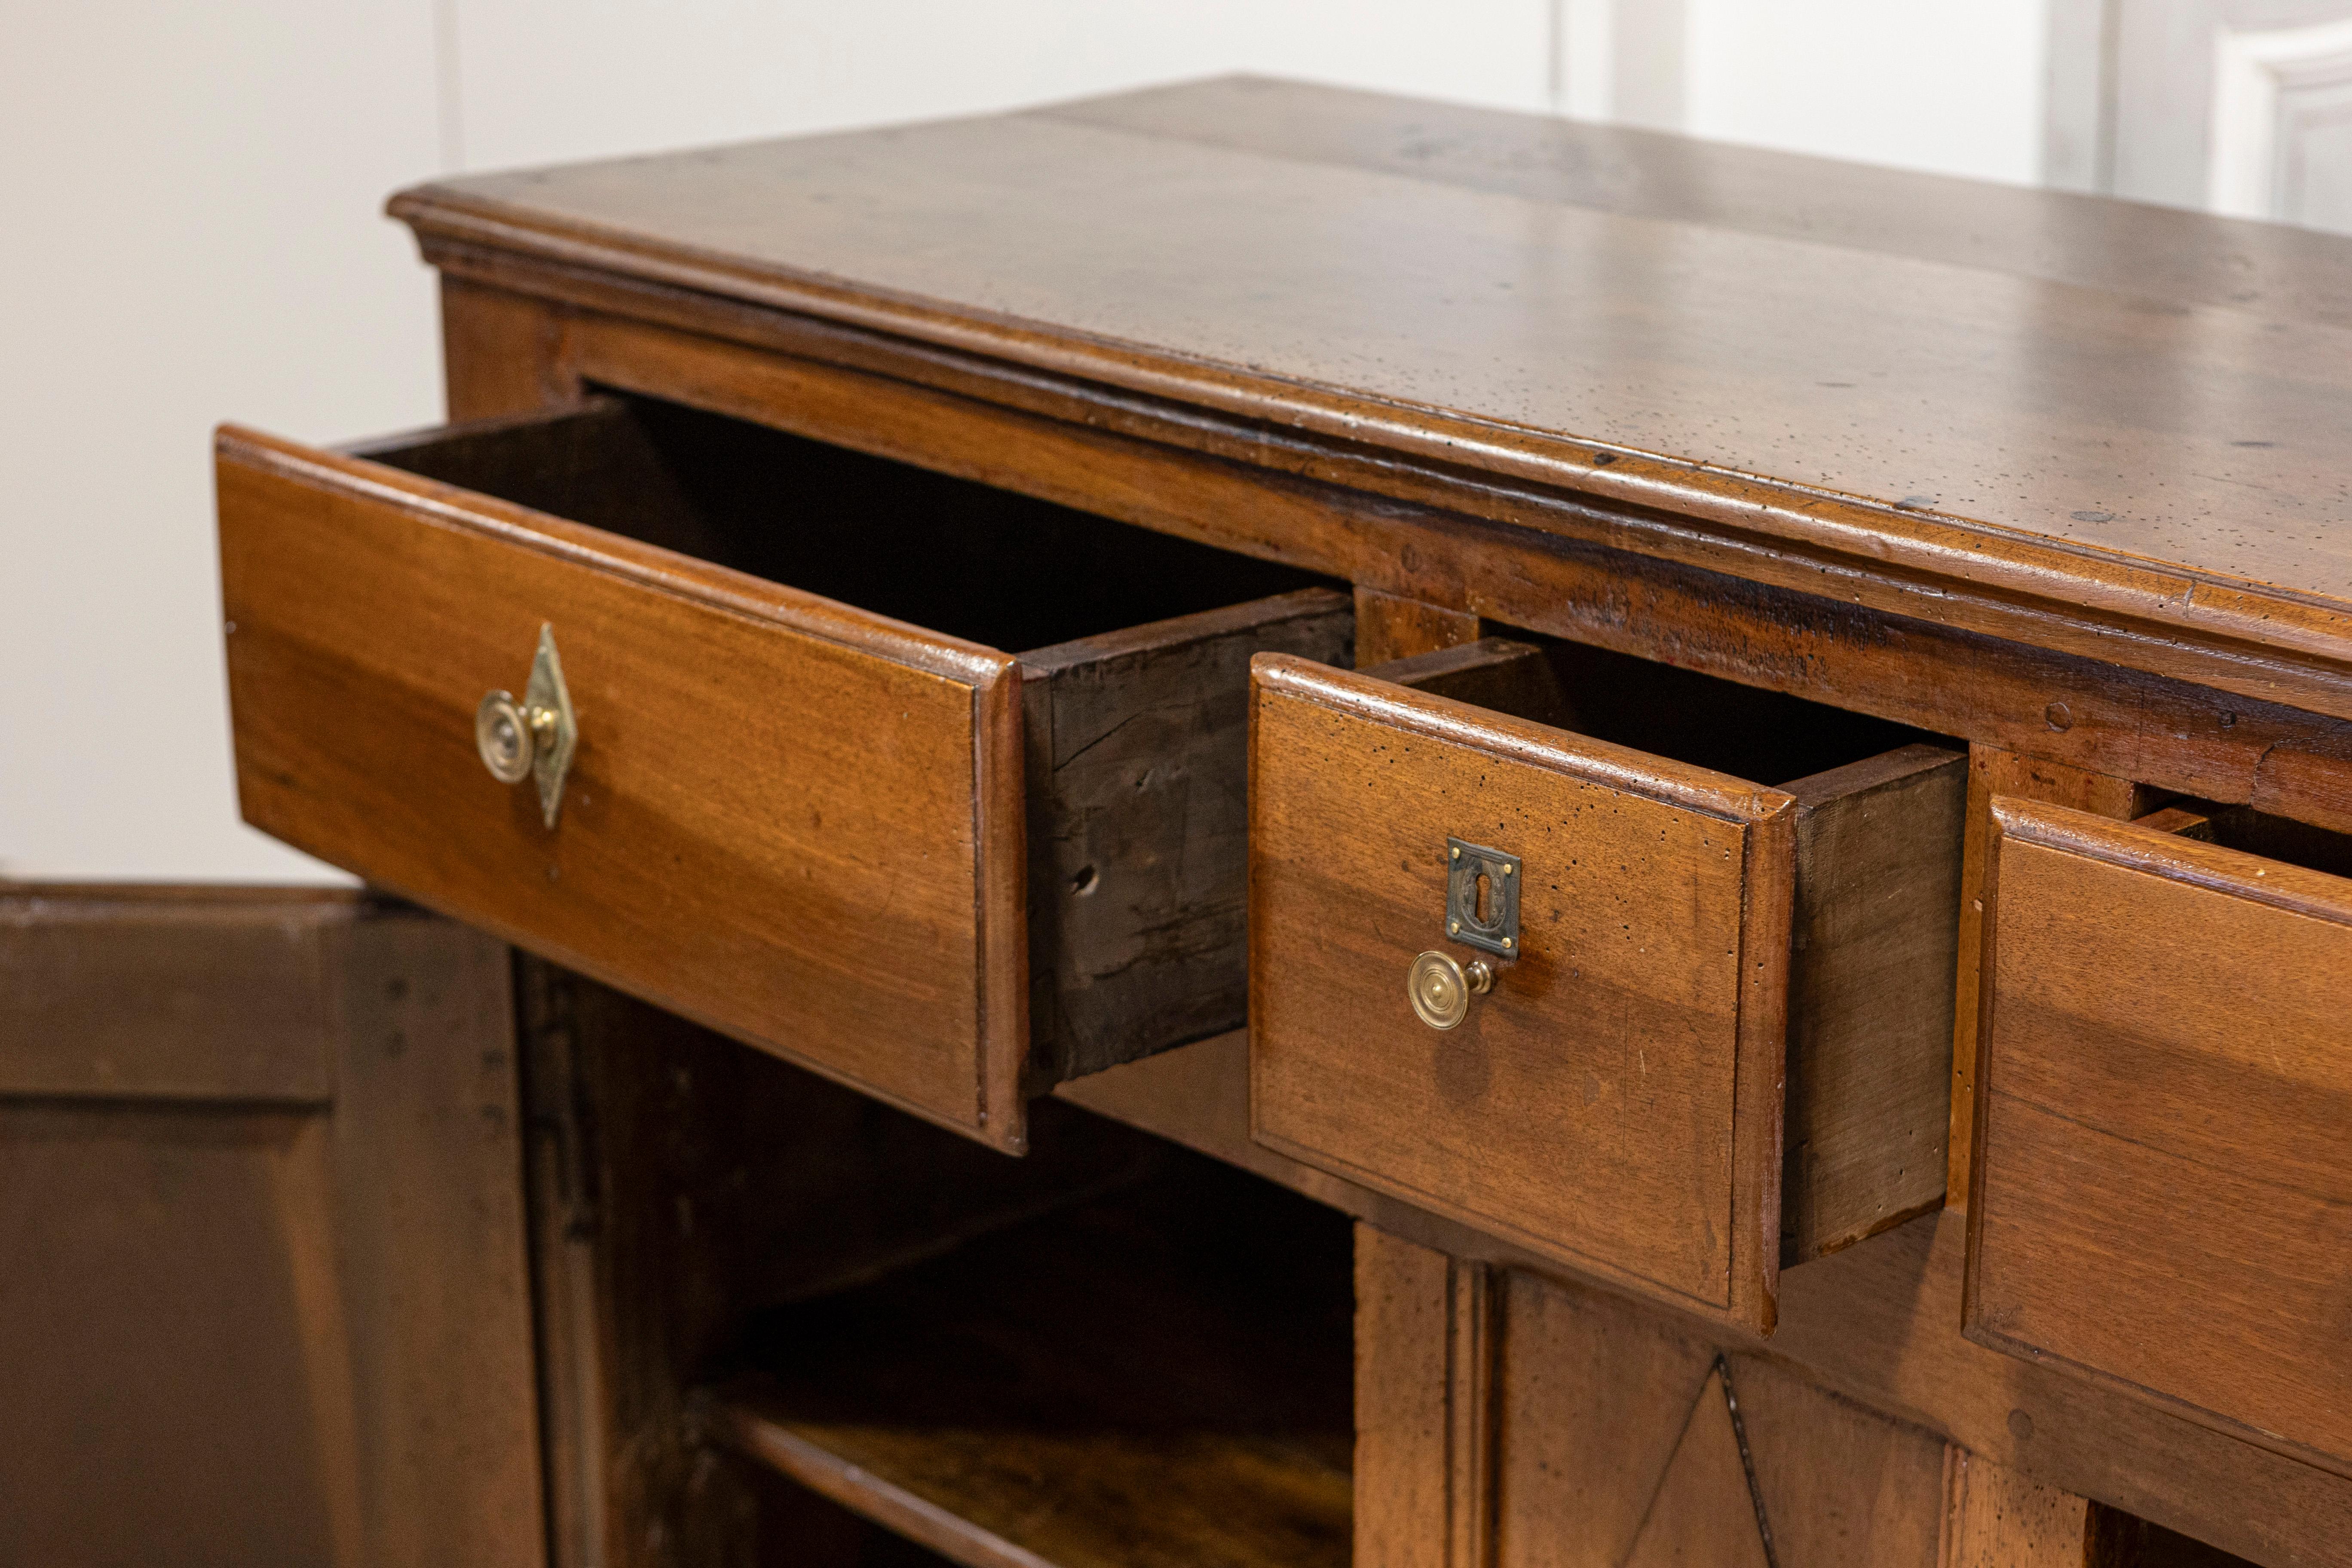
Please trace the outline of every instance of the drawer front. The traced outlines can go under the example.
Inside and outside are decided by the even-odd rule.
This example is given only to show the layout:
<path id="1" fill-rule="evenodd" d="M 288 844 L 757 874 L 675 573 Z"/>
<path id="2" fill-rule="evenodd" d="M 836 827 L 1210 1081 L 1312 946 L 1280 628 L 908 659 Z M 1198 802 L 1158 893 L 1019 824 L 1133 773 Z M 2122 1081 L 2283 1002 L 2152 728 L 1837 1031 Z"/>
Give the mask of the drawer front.
<path id="1" fill-rule="evenodd" d="M 2053 1359 L 2342 1459 L 2352 1452 L 2352 881 L 2137 826 L 2006 798 L 1994 800 L 1988 868 L 1966 1314 L 1969 1337 L 2032 1359 Z"/>
<path id="2" fill-rule="evenodd" d="M 310 853 L 569 965 L 964 1131 L 1017 1148 L 1025 1024 L 1024 821 L 1018 667 L 1013 658 L 380 465 L 225 429 L 218 444 L 219 520 L 240 805 L 247 822 Z M 476 752 L 475 707 L 492 688 L 522 692 L 542 626 L 551 627 L 578 725 L 578 745 L 552 828 L 531 785 L 499 783 Z"/>
<path id="3" fill-rule="evenodd" d="M 1790 796 L 1373 679 L 1264 655 L 1255 662 L 1251 815 L 1252 1120 L 1260 1142 L 1582 1268 L 1758 1328 L 1769 1328 L 1777 1279 L 1781 1092 L 1793 864 Z M 1445 933 L 1449 839 L 1519 858 L 1519 956 L 1490 960 L 1496 978 L 1459 1026 L 1440 1032 L 1417 1017 L 1405 982 L 1417 953 L 1436 949 L 1465 963 L 1482 955 Z"/>

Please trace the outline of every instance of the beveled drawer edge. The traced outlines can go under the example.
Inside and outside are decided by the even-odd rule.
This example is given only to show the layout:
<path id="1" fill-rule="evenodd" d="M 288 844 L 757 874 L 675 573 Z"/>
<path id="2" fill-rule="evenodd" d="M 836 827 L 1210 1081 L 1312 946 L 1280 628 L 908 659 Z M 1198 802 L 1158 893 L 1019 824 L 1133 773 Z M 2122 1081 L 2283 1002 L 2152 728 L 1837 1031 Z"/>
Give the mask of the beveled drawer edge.
<path id="1" fill-rule="evenodd" d="M 1676 776 L 1664 776 L 1654 771 L 1655 759 L 1635 749 L 1577 734 L 1574 752 L 1562 748 L 1559 738 L 1570 732 L 1350 671 L 1341 671 L 1289 655 L 1270 653 L 1254 657 L 1251 669 L 1255 687 L 1354 717 L 1368 717 L 1408 732 L 1500 755 L 1513 761 L 1607 788 L 1654 797 L 1670 805 L 1745 826 L 1785 817 L 1796 811 L 1798 800 L 1786 793 L 1668 759 Z"/>
<path id="2" fill-rule="evenodd" d="M 974 1096 L 981 1113 L 974 1121 L 960 1121 L 783 1044 L 762 1038 L 705 1012 L 688 998 L 622 975 L 593 958 L 541 939 L 513 924 L 486 914 L 467 914 L 461 921 L 512 947 L 523 949 L 755 1049 L 769 1054 L 921 1121 L 969 1137 L 973 1135 L 1012 1155 L 1026 1152 L 1025 1118 L 1018 1103 L 1007 1102 L 1014 1113 L 1008 1121 L 1005 1103 L 991 1105 L 986 1093 L 990 1054 L 1001 1048 L 990 1033 L 985 984 L 982 988 L 979 1077 Z M 370 876 L 365 887 L 430 910 L 433 905 L 402 883 Z M 328 853 L 299 837 L 274 827 L 265 830 L 295 849 L 326 861 Z M 1013 988 L 1020 1047 L 1025 1053 L 1025 985 Z M 981 965 L 987 967 L 989 944 L 983 930 Z M 1025 928 L 1016 932 L 1025 956 Z"/>
<path id="3" fill-rule="evenodd" d="M 2352 926 L 2352 879 L 2153 827 L 2018 797 L 1995 795 L 1990 805 L 1995 837 L 1989 849 L 2007 838 L 2221 892 L 2284 910 Z M 1985 958 L 1990 958 L 1991 924 L 1985 923 Z"/>
<path id="4" fill-rule="evenodd" d="M 2333 1476 L 2352 1479 L 2352 1460 L 2214 1411 L 2148 1385 L 1979 1325 L 1970 1302 L 1975 1269 L 1964 1265 L 1962 1283 L 1964 1316 L 1960 1333 L 1970 1342 L 2010 1356 L 2032 1366 L 2056 1369 L 2090 1384 L 2168 1413 L 2178 1418 Z"/>
<path id="5" fill-rule="evenodd" d="M 1154 648 L 1179 631 L 1190 638 L 1213 637 L 1230 630 L 1352 611 L 1351 596 L 1330 588 L 1313 586 L 1135 625 L 1021 652 L 1017 657 L 1024 671 L 1033 677 Z"/>
<path id="6" fill-rule="evenodd" d="M 452 919 L 509 947 L 520 949 L 761 1053 L 769 1055 L 930 1125 L 985 1142 L 1009 1154 L 1025 1154 L 1025 1118 L 1016 1124 L 1013 1137 L 999 1137 L 997 1121 L 958 1121 L 785 1045 L 761 1037 L 700 1010 L 688 999 L 620 975 L 597 962 L 535 938 L 515 926 L 488 915 L 446 916 L 436 913 L 436 918 Z M 399 884 L 370 877 L 365 889 L 392 895 L 425 911 L 433 907 Z M 280 841 L 320 858 L 325 858 L 295 837 L 280 837 Z M 984 1066 L 979 1099 L 985 1103 Z"/>

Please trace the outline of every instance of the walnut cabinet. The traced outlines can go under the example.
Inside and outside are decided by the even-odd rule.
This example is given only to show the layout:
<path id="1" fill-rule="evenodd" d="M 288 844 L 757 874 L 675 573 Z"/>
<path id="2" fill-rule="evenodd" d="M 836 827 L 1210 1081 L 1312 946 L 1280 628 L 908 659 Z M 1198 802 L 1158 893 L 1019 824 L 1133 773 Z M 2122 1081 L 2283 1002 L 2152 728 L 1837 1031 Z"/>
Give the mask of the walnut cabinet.
<path id="1" fill-rule="evenodd" d="M 1341 1564 L 2333 1563 L 2352 1561 L 2346 1110 L 2352 973 L 2352 242 L 2237 222 L 1241 78 L 982 118 L 435 183 L 393 199 L 441 280 L 449 425 L 333 450 L 226 426 L 217 439 L 226 662 L 247 820 L 512 949 L 518 1160 L 478 1191 L 528 1216 L 528 1431 L 500 1450 L 536 1479 L 552 1562 Z"/>

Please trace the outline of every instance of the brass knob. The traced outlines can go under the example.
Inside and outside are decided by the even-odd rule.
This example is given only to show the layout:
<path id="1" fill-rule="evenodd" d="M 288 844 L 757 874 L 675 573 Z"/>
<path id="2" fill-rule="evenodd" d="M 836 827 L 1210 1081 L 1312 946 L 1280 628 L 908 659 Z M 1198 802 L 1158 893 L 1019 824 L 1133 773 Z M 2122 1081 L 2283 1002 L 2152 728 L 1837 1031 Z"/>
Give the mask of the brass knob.
<path id="1" fill-rule="evenodd" d="M 1465 966 L 1441 951 L 1423 951 L 1412 963 L 1408 975 L 1408 995 L 1415 1014 L 1429 1026 L 1442 1031 L 1455 1028 L 1467 1018 L 1472 997 L 1486 994 L 1493 987 L 1493 970 L 1482 960 L 1474 959 Z"/>
<path id="2" fill-rule="evenodd" d="M 492 776 L 509 785 L 535 778 L 546 827 L 555 828 L 565 781 L 577 743 L 577 725 L 550 626 L 542 626 L 529 683 L 521 700 L 504 689 L 490 690 L 478 704 L 475 731 L 478 756 Z"/>
<path id="3" fill-rule="evenodd" d="M 505 690 L 492 690 L 484 697 L 477 709 L 476 735 L 478 754 L 490 773 L 501 783 L 512 784 L 530 777 L 538 746 L 538 732 L 552 727 L 554 716 L 543 709 L 534 716 Z"/>

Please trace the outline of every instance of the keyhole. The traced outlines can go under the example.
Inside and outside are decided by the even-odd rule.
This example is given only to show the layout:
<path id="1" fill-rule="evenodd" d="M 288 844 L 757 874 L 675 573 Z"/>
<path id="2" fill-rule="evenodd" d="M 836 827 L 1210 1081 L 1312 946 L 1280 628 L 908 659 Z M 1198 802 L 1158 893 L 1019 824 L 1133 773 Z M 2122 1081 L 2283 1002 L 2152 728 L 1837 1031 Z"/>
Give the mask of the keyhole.
<path id="1" fill-rule="evenodd" d="M 1490 906 L 1490 881 L 1487 874 L 1482 873 L 1477 876 L 1475 882 L 1475 920 L 1481 925 L 1493 924 L 1493 917 Z"/>

